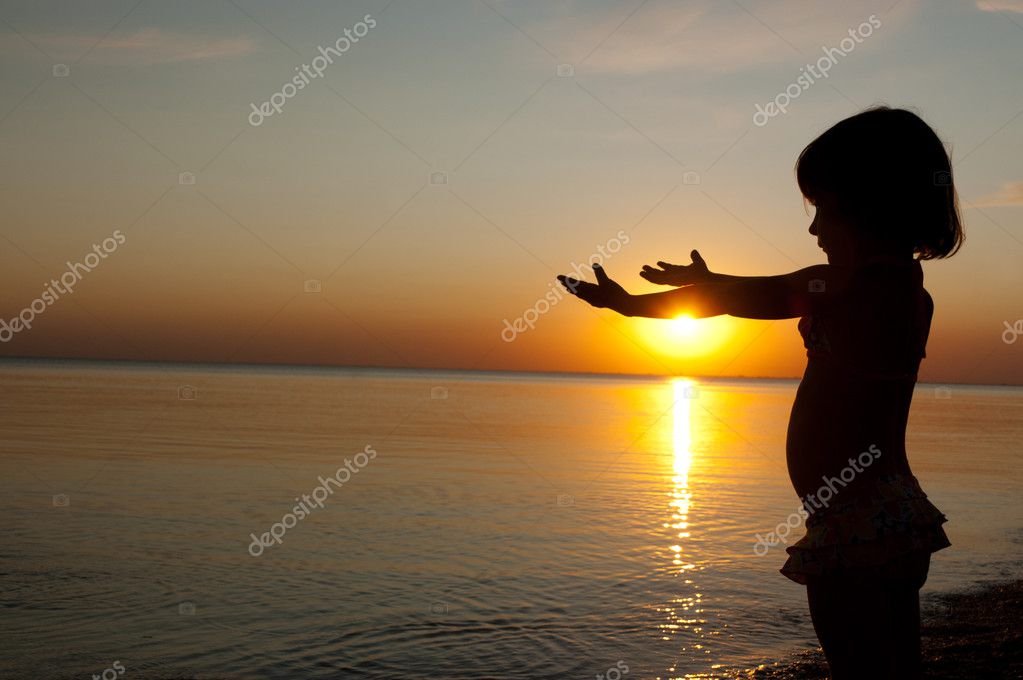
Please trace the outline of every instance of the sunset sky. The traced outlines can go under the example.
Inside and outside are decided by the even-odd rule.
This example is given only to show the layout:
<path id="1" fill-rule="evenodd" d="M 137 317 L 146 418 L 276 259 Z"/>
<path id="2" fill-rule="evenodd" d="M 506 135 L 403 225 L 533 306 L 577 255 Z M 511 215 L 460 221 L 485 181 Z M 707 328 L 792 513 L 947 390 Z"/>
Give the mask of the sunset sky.
<path id="1" fill-rule="evenodd" d="M 1011 344 L 1023 314 L 1023 1 L 705 2 L 562 0 L 281 2 L 241 0 L 57 2 L 1 0 L 0 8 L 0 193 L 0 316 L 9 321 L 117 229 L 125 241 L 0 348 L 0 356 L 29 356 L 795 377 L 806 361 L 794 323 L 716 319 L 686 324 L 625 319 L 566 298 L 544 308 L 534 327 L 506 343 L 501 331 L 554 289 L 554 278 L 617 239 L 622 247 L 604 261 L 608 272 L 634 293 L 657 289 L 637 276 L 640 266 L 661 259 L 685 263 L 697 247 L 715 272 L 776 274 L 822 262 L 791 170 L 801 148 L 829 125 L 874 103 L 913 107 L 949 143 L 968 234 L 960 255 L 923 265 L 937 309 L 922 380 L 1023 384 L 1023 336 Z M 765 125 L 754 125 L 753 115 L 874 15 L 876 27 Z M 363 35 L 256 127 L 249 116 L 348 30 Z"/>

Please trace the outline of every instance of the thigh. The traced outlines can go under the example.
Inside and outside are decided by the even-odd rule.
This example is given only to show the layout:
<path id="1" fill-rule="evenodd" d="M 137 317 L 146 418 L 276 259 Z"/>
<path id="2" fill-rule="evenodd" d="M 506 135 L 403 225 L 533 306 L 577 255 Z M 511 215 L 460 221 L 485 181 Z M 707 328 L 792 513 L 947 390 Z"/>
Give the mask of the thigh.
<path id="1" fill-rule="evenodd" d="M 889 564 L 883 573 L 864 572 L 808 579 L 807 594 L 812 621 L 835 680 L 864 677 L 909 679 L 919 677 L 920 667 L 920 631 L 919 590 L 926 579 L 930 558 L 929 554 L 907 556 Z"/>
<path id="2" fill-rule="evenodd" d="M 890 600 L 891 594 L 882 581 L 871 578 L 832 578 L 809 579 L 807 587 L 808 601 L 813 624 L 826 657 L 834 680 L 887 677 L 891 659 L 890 636 L 891 613 Z"/>
<path id="3" fill-rule="evenodd" d="M 909 587 L 918 591 L 925 584 L 928 573 L 931 555 L 925 552 L 909 553 L 892 561 L 885 567 L 882 577 L 889 584 L 900 587 Z"/>
<path id="4" fill-rule="evenodd" d="M 890 611 L 890 632 L 892 668 L 898 677 L 910 679 L 921 677 L 920 609 L 919 600 L 919 590 L 925 582 L 929 568 L 930 554 L 908 556 L 902 570 L 897 575 L 886 582 L 886 590 Z"/>

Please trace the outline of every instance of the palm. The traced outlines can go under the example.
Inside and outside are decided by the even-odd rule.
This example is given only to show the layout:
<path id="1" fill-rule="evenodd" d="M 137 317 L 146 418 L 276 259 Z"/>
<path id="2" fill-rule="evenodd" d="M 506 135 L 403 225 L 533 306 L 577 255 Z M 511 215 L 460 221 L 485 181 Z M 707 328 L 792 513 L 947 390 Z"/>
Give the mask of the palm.
<path id="1" fill-rule="evenodd" d="M 593 264 L 593 270 L 597 280 L 596 284 L 583 281 L 560 274 L 557 278 L 568 291 L 594 307 L 615 307 L 616 303 L 624 299 L 628 294 L 623 287 L 609 277 L 600 265 Z"/>
<path id="2" fill-rule="evenodd" d="M 706 263 L 697 251 L 693 250 L 691 254 L 692 264 L 688 265 L 680 265 L 657 261 L 657 268 L 645 264 L 640 274 L 643 278 L 658 285 L 683 286 L 707 281 L 711 274 Z"/>

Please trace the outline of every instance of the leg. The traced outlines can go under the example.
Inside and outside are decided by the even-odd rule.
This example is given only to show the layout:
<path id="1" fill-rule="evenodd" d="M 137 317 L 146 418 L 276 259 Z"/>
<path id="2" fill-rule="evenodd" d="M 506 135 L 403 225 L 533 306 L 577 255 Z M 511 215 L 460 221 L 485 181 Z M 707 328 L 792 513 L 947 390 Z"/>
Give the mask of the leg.
<path id="1" fill-rule="evenodd" d="M 860 680 L 864 678 L 886 678 L 885 643 L 881 627 L 884 621 L 885 599 L 880 589 L 833 577 L 811 578 L 807 586 L 808 603 L 814 627 L 828 662 L 833 680 Z"/>
<path id="2" fill-rule="evenodd" d="M 898 578 L 834 576 L 813 578 L 808 581 L 807 592 L 811 617 L 832 673 L 833 680 L 868 678 L 910 680 L 920 677 L 920 638 L 919 589 L 924 582 L 929 564 L 929 555 L 911 557 L 898 567 Z"/>
<path id="3" fill-rule="evenodd" d="M 898 578 L 891 580 L 888 585 L 888 598 L 890 602 L 891 613 L 892 667 L 899 677 L 914 679 L 922 677 L 921 658 L 919 590 L 924 584 L 929 568 L 930 554 L 909 555 L 900 562 Z"/>
<path id="4" fill-rule="evenodd" d="M 909 680 L 921 678 L 920 612 L 919 607 L 919 589 L 908 583 L 897 583 L 889 586 L 887 590 L 891 614 L 891 668 L 897 677 Z"/>

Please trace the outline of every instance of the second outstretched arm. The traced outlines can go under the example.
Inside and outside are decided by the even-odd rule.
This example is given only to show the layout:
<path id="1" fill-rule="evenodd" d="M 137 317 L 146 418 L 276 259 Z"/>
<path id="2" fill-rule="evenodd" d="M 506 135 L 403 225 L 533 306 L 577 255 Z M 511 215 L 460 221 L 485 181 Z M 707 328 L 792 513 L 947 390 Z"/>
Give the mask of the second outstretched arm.
<path id="1" fill-rule="evenodd" d="M 637 295 L 630 294 L 607 275 L 601 267 L 594 265 L 596 284 L 562 276 L 558 278 L 568 291 L 594 306 L 610 308 L 624 315 L 657 318 L 673 318 L 683 314 L 698 318 L 726 315 L 755 319 L 778 319 L 799 317 L 824 306 L 844 292 L 848 283 L 848 271 L 832 265 L 816 265 L 787 274 L 775 276 L 727 278 L 705 283 L 697 283 L 668 291 Z"/>

